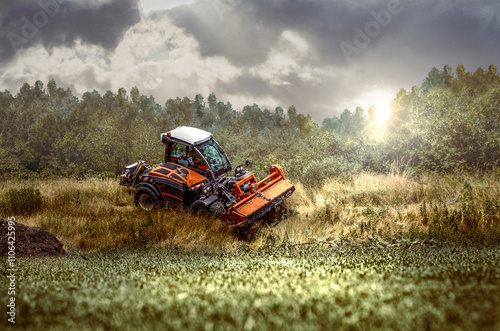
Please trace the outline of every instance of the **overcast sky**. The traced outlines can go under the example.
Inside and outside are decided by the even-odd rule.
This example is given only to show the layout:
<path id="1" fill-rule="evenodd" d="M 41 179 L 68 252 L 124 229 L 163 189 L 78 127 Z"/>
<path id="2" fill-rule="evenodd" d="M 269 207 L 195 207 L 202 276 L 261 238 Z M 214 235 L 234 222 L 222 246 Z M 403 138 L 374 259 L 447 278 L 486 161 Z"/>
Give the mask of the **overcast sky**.
<path id="1" fill-rule="evenodd" d="M 419 85 L 433 66 L 441 70 L 446 63 L 455 68 L 460 62 L 470 71 L 493 64 L 500 68 L 500 0 L 421 0 L 212 0 L 2 0 L 0 7 L 0 88 L 16 93 L 22 84 L 55 79 L 59 86 L 71 88 L 76 96 L 95 89 L 102 93 L 124 87 L 128 91 L 136 85 L 143 94 L 152 94 L 161 105 L 169 98 L 215 93 L 219 101 L 230 101 L 236 109 L 254 103 L 272 110 L 277 106 L 287 107 L 294 104 L 301 113 L 309 113 L 317 121 L 339 114 L 346 108 L 353 110 L 358 106 L 368 107 L 373 104 L 379 107 L 387 106 L 399 89 Z"/>

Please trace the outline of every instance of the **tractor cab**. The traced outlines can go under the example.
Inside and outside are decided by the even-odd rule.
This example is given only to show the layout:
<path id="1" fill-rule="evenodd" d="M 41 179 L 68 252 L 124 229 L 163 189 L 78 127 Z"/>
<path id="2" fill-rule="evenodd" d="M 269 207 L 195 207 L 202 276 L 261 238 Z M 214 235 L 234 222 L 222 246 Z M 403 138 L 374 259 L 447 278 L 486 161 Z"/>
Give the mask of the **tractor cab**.
<path id="1" fill-rule="evenodd" d="M 195 171 L 200 174 L 206 177 L 208 169 L 217 177 L 230 172 L 232 168 L 231 164 L 225 153 L 213 138 L 212 134 L 203 130 L 195 128 L 182 126 L 161 135 L 162 142 L 166 145 L 165 154 L 165 163 L 174 163 Z"/>

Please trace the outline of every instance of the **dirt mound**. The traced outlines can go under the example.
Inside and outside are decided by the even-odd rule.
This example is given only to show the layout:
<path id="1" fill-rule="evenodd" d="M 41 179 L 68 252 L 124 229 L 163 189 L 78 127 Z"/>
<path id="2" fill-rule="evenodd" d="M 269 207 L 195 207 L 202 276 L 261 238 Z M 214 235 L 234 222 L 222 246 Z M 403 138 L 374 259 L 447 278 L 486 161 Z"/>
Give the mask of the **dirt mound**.
<path id="1" fill-rule="evenodd" d="M 27 256 L 58 256 L 67 255 L 67 252 L 63 248 L 62 243 L 51 233 L 38 227 L 31 227 L 15 222 L 15 249 L 16 257 Z M 0 218 L 0 256 L 7 256 L 8 250 L 8 222 L 5 220 Z"/>

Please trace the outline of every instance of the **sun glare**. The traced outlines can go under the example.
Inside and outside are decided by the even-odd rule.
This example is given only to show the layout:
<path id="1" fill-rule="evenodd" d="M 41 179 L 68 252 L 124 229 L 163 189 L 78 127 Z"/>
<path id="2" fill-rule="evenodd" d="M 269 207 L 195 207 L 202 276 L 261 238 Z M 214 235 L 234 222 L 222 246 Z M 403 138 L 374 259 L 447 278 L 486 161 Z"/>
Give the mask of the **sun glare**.
<path id="1" fill-rule="evenodd" d="M 385 123 L 389 120 L 391 115 L 390 106 L 393 96 L 392 94 L 385 91 L 374 91 L 371 95 L 371 103 L 375 108 L 375 120 L 380 123 Z"/>
<path id="2" fill-rule="evenodd" d="M 380 106 L 375 106 L 376 110 L 376 119 L 377 121 L 385 123 L 386 122 L 389 120 L 391 114 L 389 105 L 378 105 Z"/>
<path id="3" fill-rule="evenodd" d="M 360 97 L 360 103 L 364 109 L 367 109 L 367 119 L 371 122 L 366 128 L 366 132 L 370 134 L 373 139 L 384 139 L 387 135 L 387 130 L 392 120 L 391 107 L 392 100 L 394 99 L 394 92 L 389 90 L 380 88 L 373 88 Z"/>

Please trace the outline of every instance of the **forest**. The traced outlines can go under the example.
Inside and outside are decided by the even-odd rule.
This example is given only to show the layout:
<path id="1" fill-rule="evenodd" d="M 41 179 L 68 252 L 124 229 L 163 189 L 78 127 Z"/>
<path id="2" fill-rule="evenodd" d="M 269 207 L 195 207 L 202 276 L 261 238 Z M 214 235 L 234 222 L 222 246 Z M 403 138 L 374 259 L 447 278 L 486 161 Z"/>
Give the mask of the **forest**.
<path id="1" fill-rule="evenodd" d="M 216 140 L 223 146 L 234 166 L 249 158 L 252 163 L 250 169 L 257 174 L 264 174 L 272 163 L 279 163 L 291 179 L 310 185 L 321 183 L 327 178 L 337 178 L 345 181 L 361 171 L 387 174 L 395 164 L 411 175 L 426 173 L 452 173 L 462 171 L 495 171 L 500 159 L 500 77 L 494 64 L 486 70 L 479 68 L 474 72 L 466 72 L 462 64 L 453 69 L 447 65 L 441 70 L 433 68 L 421 84 L 408 90 L 401 89 L 392 101 L 390 118 L 383 122 L 376 119 L 374 106 L 367 110 L 359 107 L 352 111 L 345 109 L 339 117 L 325 118 L 321 124 L 315 123 L 305 109 L 296 109 L 292 104 L 287 108 L 263 109 L 256 104 L 234 109 L 230 102 L 218 100 L 215 94 L 169 99 L 161 106 L 153 97 L 141 94 L 137 86 L 130 89 L 120 88 L 116 93 L 108 90 L 103 96 L 95 90 L 84 93 L 81 98 L 74 96 L 71 90 L 58 87 L 54 79 L 45 84 L 39 80 L 32 85 L 25 83 L 16 95 L 6 90 L 0 93 L 0 177 L 21 179 L 60 177 L 85 178 L 90 177 L 112 177 L 121 173 L 124 166 L 140 159 L 155 164 L 162 162 L 164 151 L 159 139 L 160 134 L 181 125 L 198 127 L 213 133 Z"/>

